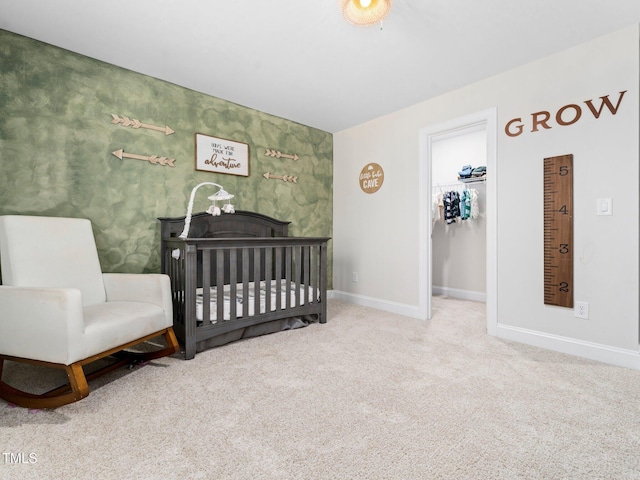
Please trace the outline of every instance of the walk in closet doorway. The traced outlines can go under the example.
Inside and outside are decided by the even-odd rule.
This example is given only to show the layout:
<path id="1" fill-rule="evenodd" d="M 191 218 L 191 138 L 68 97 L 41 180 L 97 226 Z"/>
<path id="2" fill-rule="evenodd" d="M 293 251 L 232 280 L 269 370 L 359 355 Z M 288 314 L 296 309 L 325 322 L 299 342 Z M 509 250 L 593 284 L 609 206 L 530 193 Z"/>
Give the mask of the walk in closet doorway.
<path id="1" fill-rule="evenodd" d="M 484 302 L 486 298 L 486 185 L 487 173 L 482 174 L 481 167 L 486 167 L 486 124 L 479 124 L 433 137 L 431 149 L 431 163 L 432 177 L 431 181 L 432 209 L 431 227 L 432 255 L 432 295 L 436 295 Z"/>
<path id="2" fill-rule="evenodd" d="M 431 297 L 437 295 L 487 302 L 487 328 L 490 334 L 495 329 L 496 321 L 497 258 L 496 231 L 496 117 L 495 110 L 488 110 L 420 131 L 420 163 L 421 225 L 420 306 L 423 318 L 431 318 Z M 460 175 L 465 166 L 486 167 L 486 174 L 465 178 L 466 172 Z"/>

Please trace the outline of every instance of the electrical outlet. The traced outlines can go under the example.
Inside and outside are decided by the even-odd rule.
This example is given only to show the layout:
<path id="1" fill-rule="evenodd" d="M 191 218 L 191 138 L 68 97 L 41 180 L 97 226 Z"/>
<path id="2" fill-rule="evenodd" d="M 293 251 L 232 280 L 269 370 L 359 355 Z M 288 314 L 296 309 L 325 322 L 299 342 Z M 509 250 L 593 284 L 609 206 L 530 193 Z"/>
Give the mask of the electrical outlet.
<path id="1" fill-rule="evenodd" d="M 575 302 L 574 311 L 574 316 L 578 318 L 587 319 L 589 318 L 589 306 L 588 302 L 581 302 L 577 301 Z"/>
<path id="2" fill-rule="evenodd" d="M 356 272 L 352 272 L 352 282 L 357 283 L 358 281 L 358 273 Z"/>

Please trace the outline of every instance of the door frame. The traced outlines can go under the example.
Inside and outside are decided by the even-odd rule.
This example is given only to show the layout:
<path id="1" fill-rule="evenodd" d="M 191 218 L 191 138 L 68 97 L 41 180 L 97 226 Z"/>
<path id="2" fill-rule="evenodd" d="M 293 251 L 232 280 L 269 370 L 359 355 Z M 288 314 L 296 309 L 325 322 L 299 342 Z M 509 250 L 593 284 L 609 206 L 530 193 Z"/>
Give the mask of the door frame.
<path id="1" fill-rule="evenodd" d="M 497 181 L 498 175 L 497 166 L 497 110 L 495 107 L 432 126 L 419 129 L 419 185 L 420 207 L 419 234 L 420 238 L 419 263 L 419 307 L 421 319 L 430 319 L 432 315 L 431 309 L 432 305 L 432 213 L 431 209 L 432 197 L 432 143 L 439 136 L 450 135 L 456 131 L 482 125 L 486 128 L 487 165 L 486 232 L 486 292 L 487 332 L 491 335 L 495 335 L 497 330 Z"/>

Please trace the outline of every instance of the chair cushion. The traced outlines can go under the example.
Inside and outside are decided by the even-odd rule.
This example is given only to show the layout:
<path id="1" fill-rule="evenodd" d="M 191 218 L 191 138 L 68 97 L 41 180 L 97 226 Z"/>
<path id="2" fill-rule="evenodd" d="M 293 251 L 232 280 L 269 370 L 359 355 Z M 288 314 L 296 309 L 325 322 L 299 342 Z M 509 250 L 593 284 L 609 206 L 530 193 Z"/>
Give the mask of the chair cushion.
<path id="1" fill-rule="evenodd" d="M 121 302 L 117 301 L 87 306 L 84 310 L 85 336 L 86 349 L 84 358 L 101 353 L 110 349 L 136 340 L 144 336 L 157 332 L 166 328 L 165 313 L 161 307 L 150 303 L 136 302 Z"/>
<path id="2" fill-rule="evenodd" d="M 105 302 L 106 297 L 99 260 L 91 224 L 88 219 L 51 217 L 10 215 L 0 217 L 0 261 L 2 265 L 2 279 L 4 285 L 37 287 L 76 288 L 81 291 L 83 306 Z"/>

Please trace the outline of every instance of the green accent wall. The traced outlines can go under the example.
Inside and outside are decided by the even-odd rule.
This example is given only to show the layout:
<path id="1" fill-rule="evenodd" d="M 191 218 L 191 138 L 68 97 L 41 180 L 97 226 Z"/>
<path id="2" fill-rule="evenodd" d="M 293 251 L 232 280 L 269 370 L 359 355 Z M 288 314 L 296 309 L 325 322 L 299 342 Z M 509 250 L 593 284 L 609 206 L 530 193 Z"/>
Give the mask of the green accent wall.
<path id="1" fill-rule="evenodd" d="M 102 267 L 105 272 L 160 272 L 159 217 L 185 216 L 190 191 L 198 183 L 208 181 L 221 184 L 236 197 L 232 201 L 236 209 L 256 211 L 290 223 L 290 234 L 296 236 L 332 236 L 333 139 L 331 134 L 74 53 L 0 29 L 0 215 L 13 214 L 82 217 L 92 221 Z M 195 132 L 249 144 L 249 177 L 195 171 Z M 161 132 L 112 124 L 112 114 L 159 126 L 167 125 L 176 132 L 168 136 Z M 139 155 L 175 158 L 175 167 L 155 165 L 146 161 L 116 157 L 111 153 L 119 149 Z M 205 210 L 209 204 L 207 197 L 215 192 L 215 187 L 204 186 L 197 191 L 194 213 Z M 266 148 L 300 156 L 298 161 L 266 157 Z M 298 177 L 298 184 L 262 177 L 265 172 Z M 331 266 L 332 250 L 330 241 L 329 260 Z"/>

